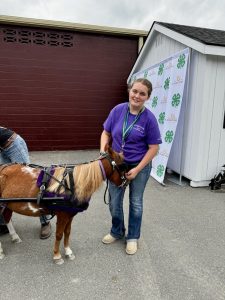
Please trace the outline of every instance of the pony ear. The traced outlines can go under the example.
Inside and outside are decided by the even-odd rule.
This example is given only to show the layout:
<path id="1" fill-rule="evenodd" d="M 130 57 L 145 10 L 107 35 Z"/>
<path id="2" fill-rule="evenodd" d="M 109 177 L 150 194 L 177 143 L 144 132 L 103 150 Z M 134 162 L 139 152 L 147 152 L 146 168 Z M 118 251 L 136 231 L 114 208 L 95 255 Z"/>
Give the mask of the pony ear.
<path id="1" fill-rule="evenodd" d="M 108 144 L 106 147 L 107 150 L 106 150 L 111 156 L 113 154 L 113 150 Z"/>
<path id="2" fill-rule="evenodd" d="M 122 151 L 119 153 L 120 158 L 123 163 L 124 160 L 124 155 Z"/>
<path id="3" fill-rule="evenodd" d="M 108 143 L 107 145 L 106 143 L 104 151 L 107 152 L 109 152 L 109 148 L 111 148 Z"/>

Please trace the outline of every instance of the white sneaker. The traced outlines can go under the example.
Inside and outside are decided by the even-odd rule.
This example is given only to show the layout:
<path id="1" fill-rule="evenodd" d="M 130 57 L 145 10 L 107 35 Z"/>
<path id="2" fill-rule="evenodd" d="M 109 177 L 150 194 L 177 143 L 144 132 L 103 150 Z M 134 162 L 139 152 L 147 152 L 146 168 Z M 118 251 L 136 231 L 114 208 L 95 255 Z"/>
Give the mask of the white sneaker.
<path id="1" fill-rule="evenodd" d="M 116 241 L 117 239 L 112 236 L 111 234 L 107 234 L 107 235 L 103 237 L 102 242 L 105 244 L 110 244 Z"/>
<path id="2" fill-rule="evenodd" d="M 137 241 L 128 241 L 126 247 L 126 253 L 130 255 L 132 255 L 136 253 L 137 251 Z"/>

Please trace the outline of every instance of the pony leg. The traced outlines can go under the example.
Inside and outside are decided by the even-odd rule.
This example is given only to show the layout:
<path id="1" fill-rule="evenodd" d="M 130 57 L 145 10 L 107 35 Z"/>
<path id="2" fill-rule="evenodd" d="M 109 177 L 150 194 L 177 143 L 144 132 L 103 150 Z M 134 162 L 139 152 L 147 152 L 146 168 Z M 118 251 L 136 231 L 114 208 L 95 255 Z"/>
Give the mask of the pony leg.
<path id="1" fill-rule="evenodd" d="M 69 260 L 74 260 L 75 258 L 75 256 L 72 251 L 70 247 L 69 246 L 69 238 L 71 230 L 71 225 L 73 218 L 72 216 L 71 218 L 67 224 L 64 231 L 64 242 L 65 254 L 66 258 L 71 259 Z"/>
<path id="2" fill-rule="evenodd" d="M 9 231 L 9 233 L 11 237 L 12 242 L 16 243 L 20 243 L 21 241 L 20 237 L 18 235 L 15 230 L 11 220 L 6 224 Z"/>
<path id="3" fill-rule="evenodd" d="M 5 255 L 2 248 L 1 243 L 0 241 L 0 259 L 2 259 L 6 256 Z"/>
<path id="4" fill-rule="evenodd" d="M 60 265 L 64 263 L 64 261 L 62 257 L 59 249 L 60 247 L 60 243 L 67 223 L 67 220 L 64 215 L 59 212 L 57 215 L 56 231 L 56 235 L 54 247 L 54 252 L 53 259 L 56 264 Z"/>

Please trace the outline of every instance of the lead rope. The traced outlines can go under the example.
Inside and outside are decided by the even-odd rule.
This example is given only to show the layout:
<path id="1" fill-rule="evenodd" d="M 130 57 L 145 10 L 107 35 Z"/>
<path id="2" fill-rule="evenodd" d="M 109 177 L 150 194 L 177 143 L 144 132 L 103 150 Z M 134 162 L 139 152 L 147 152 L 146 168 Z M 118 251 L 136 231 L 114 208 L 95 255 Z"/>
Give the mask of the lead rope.
<path id="1" fill-rule="evenodd" d="M 109 192 L 109 200 L 107 203 L 106 199 L 106 195 L 108 188 L 108 178 L 106 181 L 106 188 L 104 194 L 104 203 L 107 205 L 109 205 L 109 201 L 111 200 L 111 196 Z"/>
<path id="2" fill-rule="evenodd" d="M 105 180 L 106 182 L 106 186 L 104 194 L 104 203 L 107 205 L 109 205 L 109 200 L 107 203 L 106 199 L 106 195 L 108 188 L 108 178 L 106 176 L 105 171 L 103 165 L 101 161 L 101 158 L 105 158 L 109 159 L 107 157 L 107 153 L 105 152 L 100 152 L 100 155 L 99 164 L 102 174 L 104 182 Z M 109 160 L 110 164 L 112 163 Z"/>
<path id="3" fill-rule="evenodd" d="M 108 184 L 109 186 L 108 182 L 108 178 L 106 181 L 106 188 L 104 194 L 104 203 L 107 205 L 109 205 L 109 203 L 111 199 L 110 191 L 108 194 L 109 196 L 108 197 L 109 199 L 107 203 L 106 198 L 106 194 L 108 189 L 109 191 Z M 125 191 L 128 184 L 125 184 L 123 187 Z"/>

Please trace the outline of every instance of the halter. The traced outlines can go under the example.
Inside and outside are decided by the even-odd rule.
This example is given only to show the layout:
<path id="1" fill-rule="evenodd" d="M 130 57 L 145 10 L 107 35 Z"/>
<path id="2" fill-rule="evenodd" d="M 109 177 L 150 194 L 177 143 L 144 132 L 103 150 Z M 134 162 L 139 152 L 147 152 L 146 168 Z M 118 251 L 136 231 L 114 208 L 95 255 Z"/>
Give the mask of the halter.
<path id="1" fill-rule="evenodd" d="M 118 187 L 126 187 L 128 185 L 129 181 L 126 177 L 125 178 L 124 172 L 121 171 L 120 166 L 119 167 L 116 163 L 106 151 L 105 153 L 101 153 L 100 160 L 100 161 L 105 158 L 108 160 L 112 168 L 111 175 L 110 173 L 109 178 L 113 175 L 114 171 L 117 171 L 119 175 L 122 182 L 120 186 Z M 123 165 L 125 165 L 124 163 Z"/>

